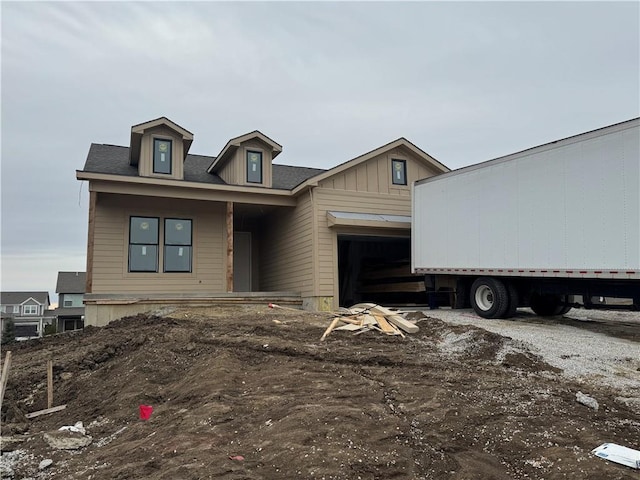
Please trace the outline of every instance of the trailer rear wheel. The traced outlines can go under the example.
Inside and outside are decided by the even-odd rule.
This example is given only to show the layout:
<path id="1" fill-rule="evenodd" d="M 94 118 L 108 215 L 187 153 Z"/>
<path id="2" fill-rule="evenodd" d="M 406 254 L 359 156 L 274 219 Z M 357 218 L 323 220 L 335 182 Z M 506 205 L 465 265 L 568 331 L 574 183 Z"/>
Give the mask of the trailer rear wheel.
<path id="1" fill-rule="evenodd" d="M 512 282 L 507 282 L 506 285 L 508 296 L 508 307 L 504 314 L 501 318 L 509 319 L 516 315 L 519 302 L 518 292 Z"/>
<path id="2" fill-rule="evenodd" d="M 472 307 L 477 314 L 484 318 L 500 318 L 505 314 L 509 306 L 509 297 L 506 286 L 500 280 L 489 277 L 481 277 L 474 281 L 472 285 L 470 298 Z"/>

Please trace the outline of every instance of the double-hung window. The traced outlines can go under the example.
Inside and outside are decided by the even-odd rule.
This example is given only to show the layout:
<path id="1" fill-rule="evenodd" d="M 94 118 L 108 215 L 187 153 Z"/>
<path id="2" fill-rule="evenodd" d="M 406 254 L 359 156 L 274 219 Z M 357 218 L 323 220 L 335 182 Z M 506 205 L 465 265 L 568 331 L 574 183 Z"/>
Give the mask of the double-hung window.
<path id="1" fill-rule="evenodd" d="M 40 312 L 39 311 L 38 305 L 23 305 L 23 314 L 26 315 L 36 315 Z"/>
<path id="2" fill-rule="evenodd" d="M 159 219 L 152 217 L 135 217 L 130 217 L 129 242 L 129 272 L 158 272 L 158 251 L 159 229 Z"/>
<path id="3" fill-rule="evenodd" d="M 185 219 L 174 219 L 166 218 L 164 225 L 164 272 L 191 272 L 192 256 L 192 221 Z"/>
<path id="4" fill-rule="evenodd" d="M 170 140 L 154 138 L 153 161 L 153 173 L 166 174 L 172 174 L 172 141 Z"/>

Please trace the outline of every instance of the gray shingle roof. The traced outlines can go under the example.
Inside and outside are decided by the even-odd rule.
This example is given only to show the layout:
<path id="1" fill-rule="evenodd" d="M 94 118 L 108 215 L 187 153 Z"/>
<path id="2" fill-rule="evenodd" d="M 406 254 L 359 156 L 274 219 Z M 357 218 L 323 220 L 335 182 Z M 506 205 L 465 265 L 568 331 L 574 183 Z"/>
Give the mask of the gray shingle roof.
<path id="1" fill-rule="evenodd" d="M 49 305 L 49 299 L 48 292 L 42 291 L 31 292 L 27 291 L 23 291 L 21 292 L 0 292 L 0 303 L 3 305 L 17 305 L 22 303 L 30 298 L 34 299 L 41 304 Z"/>
<path id="2" fill-rule="evenodd" d="M 86 285 L 86 272 L 58 272 L 56 288 L 55 293 L 85 293 Z"/>
<path id="3" fill-rule="evenodd" d="M 322 169 L 304 167 L 290 166 L 273 164 L 272 176 L 272 188 L 291 190 L 306 180 L 326 171 Z"/>
<path id="4" fill-rule="evenodd" d="M 85 307 L 59 307 L 54 310 L 56 316 L 79 316 L 84 315 L 85 311 Z"/>
<path id="5" fill-rule="evenodd" d="M 90 148 L 83 170 L 85 172 L 130 176 L 138 176 L 137 167 L 129 165 L 129 148 L 120 146 L 100 144 L 93 143 Z M 306 180 L 325 171 L 321 169 L 303 167 L 279 165 L 273 164 L 273 188 L 290 190 Z M 184 181 L 214 184 L 226 184 L 217 174 L 207 173 L 207 169 L 216 157 L 188 154 L 184 164 Z"/>

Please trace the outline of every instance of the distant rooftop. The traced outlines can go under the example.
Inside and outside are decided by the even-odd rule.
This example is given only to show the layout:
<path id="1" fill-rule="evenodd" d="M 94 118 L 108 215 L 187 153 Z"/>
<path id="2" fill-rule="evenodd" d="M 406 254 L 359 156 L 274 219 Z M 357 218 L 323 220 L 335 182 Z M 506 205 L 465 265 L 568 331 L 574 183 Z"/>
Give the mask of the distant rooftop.
<path id="1" fill-rule="evenodd" d="M 17 305 L 21 304 L 26 301 L 30 298 L 32 298 L 41 304 L 50 305 L 48 292 L 44 291 L 21 291 L 19 292 L 0 292 L 0 303 L 3 305 Z"/>
<path id="2" fill-rule="evenodd" d="M 86 285 L 86 272 L 58 272 L 57 283 L 55 293 L 85 293 Z"/>

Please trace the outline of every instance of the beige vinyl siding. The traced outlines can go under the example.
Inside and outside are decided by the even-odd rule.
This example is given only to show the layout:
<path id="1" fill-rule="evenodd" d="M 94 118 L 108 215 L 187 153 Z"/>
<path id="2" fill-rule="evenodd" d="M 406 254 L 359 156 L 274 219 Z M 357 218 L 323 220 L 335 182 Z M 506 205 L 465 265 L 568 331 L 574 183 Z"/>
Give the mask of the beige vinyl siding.
<path id="1" fill-rule="evenodd" d="M 142 197 L 133 195 L 123 196 L 100 193 L 96 204 L 95 223 L 93 276 L 93 293 L 191 293 L 195 292 L 208 293 L 224 293 L 225 259 L 223 255 L 225 242 L 225 207 L 224 203 Z M 128 273 L 128 233 L 130 216 L 147 216 L 160 218 L 159 257 L 159 273 Z M 162 273 L 163 234 L 163 222 L 164 218 L 183 218 L 192 220 L 192 273 Z"/>
<path id="2" fill-rule="evenodd" d="M 183 171 L 184 157 L 182 137 L 178 135 L 172 130 L 166 127 L 159 126 L 146 131 L 142 138 L 141 145 L 139 165 L 139 173 L 141 176 L 165 178 L 183 179 L 184 175 Z M 153 173 L 153 150 L 154 138 L 164 139 L 168 139 L 172 141 L 172 153 L 171 151 L 172 170 L 172 174 L 159 174 Z"/>
<path id="3" fill-rule="evenodd" d="M 410 196 L 410 186 L 415 181 L 432 176 L 437 173 L 434 168 L 428 165 L 404 147 L 398 147 L 394 149 L 328 178 L 320 182 L 319 187 L 341 190 L 387 194 L 391 195 Z M 393 185 L 391 177 L 391 159 L 405 160 L 407 165 L 407 186 Z"/>
<path id="4" fill-rule="evenodd" d="M 411 209 L 410 196 L 389 194 L 385 195 L 363 192 L 356 194 L 349 191 L 324 188 L 316 188 L 314 192 L 314 197 L 317 203 L 315 213 L 317 224 L 317 257 L 318 269 L 316 277 L 318 284 L 318 296 L 332 296 L 337 295 L 337 258 L 336 229 L 328 227 L 327 216 L 327 211 L 345 211 L 359 213 L 368 213 L 402 215 L 411 215 Z M 407 235 L 410 233 L 396 230 L 382 231 L 378 229 L 364 229 L 360 228 L 349 233 L 377 235 Z"/>
<path id="5" fill-rule="evenodd" d="M 312 208 L 309 192 L 305 192 L 300 195 L 297 208 L 281 208 L 266 218 L 264 232 L 260 241 L 261 253 L 260 289 L 266 291 L 285 291 L 298 292 L 305 296 L 313 295 L 313 241 Z"/>

